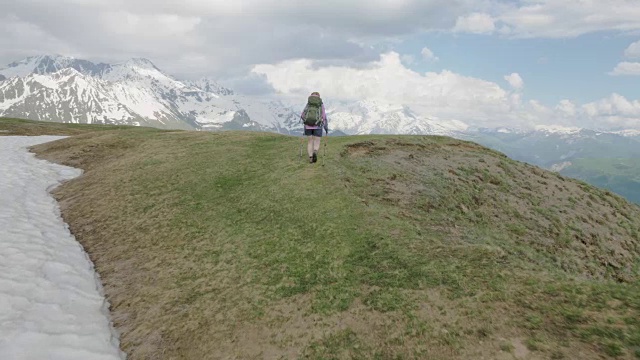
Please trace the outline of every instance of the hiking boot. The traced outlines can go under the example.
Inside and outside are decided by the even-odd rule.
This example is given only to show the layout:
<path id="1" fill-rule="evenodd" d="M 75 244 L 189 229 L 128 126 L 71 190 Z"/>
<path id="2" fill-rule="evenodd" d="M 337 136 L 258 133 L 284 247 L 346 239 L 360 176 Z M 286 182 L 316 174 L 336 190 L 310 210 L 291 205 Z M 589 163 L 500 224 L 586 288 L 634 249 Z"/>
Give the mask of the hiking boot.
<path id="1" fill-rule="evenodd" d="M 317 162 L 317 154 L 318 153 L 314 152 L 312 157 L 312 161 L 313 163 Z"/>
<path id="2" fill-rule="evenodd" d="M 313 163 L 314 162 L 314 158 L 313 157 L 309 157 L 309 163 Z"/>

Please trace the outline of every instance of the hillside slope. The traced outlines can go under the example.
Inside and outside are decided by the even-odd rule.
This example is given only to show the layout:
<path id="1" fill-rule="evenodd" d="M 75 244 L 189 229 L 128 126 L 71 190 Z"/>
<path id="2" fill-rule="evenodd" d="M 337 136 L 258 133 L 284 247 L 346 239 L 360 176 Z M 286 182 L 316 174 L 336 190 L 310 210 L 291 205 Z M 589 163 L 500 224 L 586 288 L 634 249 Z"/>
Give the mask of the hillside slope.
<path id="1" fill-rule="evenodd" d="M 477 132 L 465 134 L 461 139 L 473 141 L 506 154 L 511 158 L 556 171 L 566 176 L 582 180 L 592 185 L 609 190 L 635 203 L 640 205 L 640 162 L 636 160 L 640 157 L 640 137 L 636 131 L 602 132 L 583 129 L 567 131 L 549 131 L 545 130 L 526 132 L 506 130 L 502 132 L 486 129 Z"/>
<path id="2" fill-rule="evenodd" d="M 473 143 L 435 136 L 347 136 L 328 139 L 325 163 L 309 164 L 299 159 L 300 139 L 276 134 L 244 132 L 207 133 L 142 129 L 89 132 L 33 148 L 40 157 L 84 169 L 85 174 L 54 191 L 71 229 L 90 255 L 102 279 L 122 345 L 130 359 L 165 358 L 182 359 L 257 358 L 466 359 L 633 358 L 640 356 L 640 208 L 612 194 L 511 159 Z"/>

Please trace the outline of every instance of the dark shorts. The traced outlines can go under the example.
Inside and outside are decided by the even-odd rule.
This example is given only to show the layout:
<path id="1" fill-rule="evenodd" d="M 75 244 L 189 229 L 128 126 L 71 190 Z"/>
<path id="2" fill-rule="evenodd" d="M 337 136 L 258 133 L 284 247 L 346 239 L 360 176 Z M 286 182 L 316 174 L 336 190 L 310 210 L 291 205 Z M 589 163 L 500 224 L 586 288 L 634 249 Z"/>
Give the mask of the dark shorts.
<path id="1" fill-rule="evenodd" d="M 311 136 L 322 137 L 323 128 L 313 129 L 306 129 L 305 127 L 304 131 L 304 135 L 307 136 Z"/>

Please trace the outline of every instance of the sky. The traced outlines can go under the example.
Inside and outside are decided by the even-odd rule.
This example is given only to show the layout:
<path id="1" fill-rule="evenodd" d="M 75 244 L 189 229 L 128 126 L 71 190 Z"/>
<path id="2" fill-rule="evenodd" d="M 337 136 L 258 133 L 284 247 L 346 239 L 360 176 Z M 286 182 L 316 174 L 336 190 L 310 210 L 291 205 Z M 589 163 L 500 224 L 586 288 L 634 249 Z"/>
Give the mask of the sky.
<path id="1" fill-rule="evenodd" d="M 47 190 L 81 174 L 80 170 L 37 159 L 25 147 L 64 138 L 57 136 L 0 136 L 0 174 L 0 238 L 0 353 L 5 360 L 45 359 L 56 360 L 122 360 L 126 356 L 120 351 L 118 337 L 110 322 L 107 304 L 102 294 L 99 280 L 87 255 L 65 225 L 60 215 L 58 205 Z"/>
<path id="2" fill-rule="evenodd" d="M 160 3 L 148 0 L 0 0 L 0 65 L 32 55 L 57 54 L 113 63 L 133 57 L 145 57 L 177 78 L 190 79 L 208 76 L 241 93 L 269 96 L 302 97 L 314 90 L 333 101 L 348 101 L 364 98 L 409 105 L 434 116 L 491 126 L 531 126 L 539 124 L 615 129 L 640 127 L 640 0 L 331 0 L 308 2 L 293 0 L 169 0 Z"/>

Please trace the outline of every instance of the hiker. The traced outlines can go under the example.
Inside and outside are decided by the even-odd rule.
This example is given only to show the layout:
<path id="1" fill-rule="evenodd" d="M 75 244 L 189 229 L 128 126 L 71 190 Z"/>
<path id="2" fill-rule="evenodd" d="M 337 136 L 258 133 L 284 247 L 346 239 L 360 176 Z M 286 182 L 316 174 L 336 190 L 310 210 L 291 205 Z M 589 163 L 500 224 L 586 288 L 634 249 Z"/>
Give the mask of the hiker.
<path id="1" fill-rule="evenodd" d="M 301 115 L 301 119 L 304 124 L 304 135 L 308 137 L 308 144 L 307 149 L 310 163 L 314 163 L 317 162 L 317 153 L 319 151 L 323 127 L 328 136 L 328 121 L 326 115 L 325 108 L 319 93 L 314 91 L 308 98 L 308 101 Z"/>

